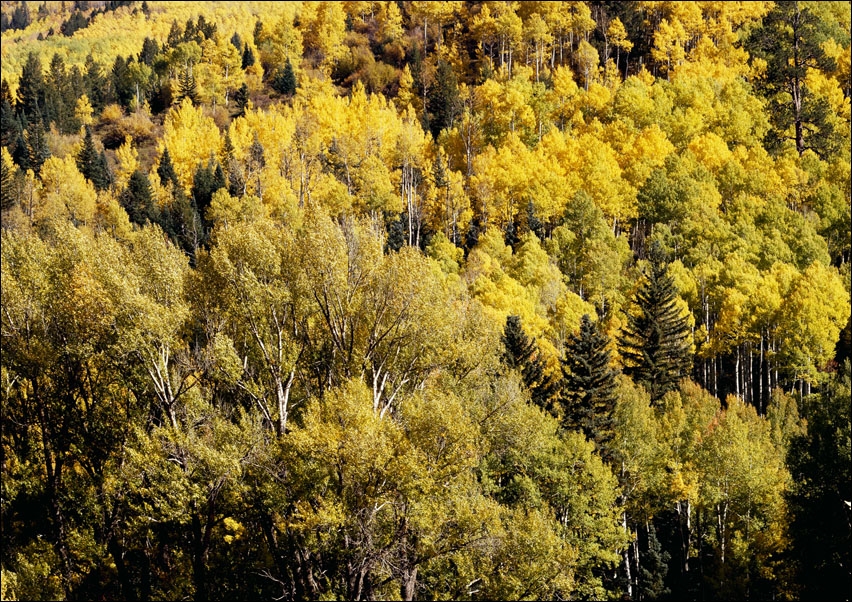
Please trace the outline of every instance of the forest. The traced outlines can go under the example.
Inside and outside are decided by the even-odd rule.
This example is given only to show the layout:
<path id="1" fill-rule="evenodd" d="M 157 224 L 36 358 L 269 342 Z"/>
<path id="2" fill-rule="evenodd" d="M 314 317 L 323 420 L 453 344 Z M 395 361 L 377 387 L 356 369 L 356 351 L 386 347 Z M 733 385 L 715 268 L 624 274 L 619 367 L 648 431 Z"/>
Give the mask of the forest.
<path id="1" fill-rule="evenodd" d="M 850 2 L 627 1 L 311 2 L 2 1 L 2 88 L 0 92 L 2 295 L 0 314 L 2 434 L 0 599 L 7 600 L 536 600 L 849 600 L 852 593 L 852 387 L 850 305 L 852 246 Z"/>

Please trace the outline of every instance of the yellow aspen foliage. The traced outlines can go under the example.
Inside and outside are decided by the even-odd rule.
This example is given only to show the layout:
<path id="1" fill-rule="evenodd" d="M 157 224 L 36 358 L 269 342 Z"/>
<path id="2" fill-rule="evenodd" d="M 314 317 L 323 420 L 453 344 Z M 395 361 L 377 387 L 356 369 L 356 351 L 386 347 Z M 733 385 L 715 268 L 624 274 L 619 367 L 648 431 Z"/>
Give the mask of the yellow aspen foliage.
<path id="1" fill-rule="evenodd" d="M 194 107 L 189 99 L 184 99 L 181 105 L 171 109 L 164 120 L 163 136 L 158 145 L 160 155 L 168 147 L 178 180 L 186 194 L 190 193 L 194 175 L 198 165 L 205 165 L 210 158 L 218 158 L 222 142 L 221 135 L 214 121 L 204 115 L 200 107 Z"/>
<path id="2" fill-rule="evenodd" d="M 399 111 L 404 111 L 411 105 L 414 95 L 412 91 L 414 82 L 409 65 L 407 63 L 401 72 L 399 80 L 399 90 L 395 102 Z"/>
<path id="3" fill-rule="evenodd" d="M 576 52 L 576 58 L 580 71 L 582 75 L 585 88 L 588 92 L 591 83 L 597 80 L 600 63 L 600 58 L 596 49 L 590 44 L 586 40 L 582 40 L 580 43 Z"/>
<path id="4" fill-rule="evenodd" d="M 711 173 L 716 173 L 732 159 L 732 154 L 724 140 L 712 132 L 709 132 L 694 139 L 690 143 L 688 147 L 700 164 L 704 165 Z"/>
<path id="5" fill-rule="evenodd" d="M 378 23 L 378 32 L 380 37 L 383 41 L 388 42 L 400 39 L 404 32 L 402 16 L 397 3 L 392 1 L 387 1 L 378 3 L 380 4 L 376 19 Z"/>
<path id="6" fill-rule="evenodd" d="M 68 155 L 63 159 L 52 157 L 46 160 L 40 173 L 41 183 L 36 192 L 37 202 L 33 217 L 37 221 L 49 220 L 57 218 L 69 219 L 75 224 L 90 224 L 95 217 L 97 196 L 92 184 L 83 177 L 78 170 L 74 158 Z"/>
<path id="7" fill-rule="evenodd" d="M 781 345 L 780 353 L 788 365 L 796 370 L 796 377 L 814 382 L 817 377 L 817 370 L 823 367 L 833 356 L 841 328 L 848 322 L 850 314 L 849 296 L 836 269 L 814 261 L 793 284 L 789 294 L 783 301 L 779 326 Z"/>
<path id="8" fill-rule="evenodd" d="M 115 182 L 117 191 L 123 191 L 126 187 L 131 176 L 139 167 L 137 150 L 133 146 L 133 142 L 131 136 L 126 136 L 123 144 L 117 149 L 116 154 L 117 168 L 115 174 Z"/>
<path id="9" fill-rule="evenodd" d="M 75 118 L 80 122 L 82 126 L 91 125 L 93 122 L 93 109 L 86 94 L 83 94 L 76 102 L 74 114 Z"/>
<path id="10" fill-rule="evenodd" d="M 346 54 L 347 48 L 344 43 L 346 32 L 346 16 L 341 2 L 337 1 L 310 3 L 304 3 L 301 18 L 301 27 L 304 32 L 304 43 L 309 53 L 315 54 L 323 68 L 329 72 L 336 62 Z"/>

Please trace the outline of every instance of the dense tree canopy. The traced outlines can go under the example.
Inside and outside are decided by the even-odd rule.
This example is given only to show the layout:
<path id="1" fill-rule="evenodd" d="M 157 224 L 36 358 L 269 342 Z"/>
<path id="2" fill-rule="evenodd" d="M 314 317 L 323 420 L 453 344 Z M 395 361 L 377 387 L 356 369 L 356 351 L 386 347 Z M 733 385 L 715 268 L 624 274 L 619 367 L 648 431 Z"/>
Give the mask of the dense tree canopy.
<path id="1" fill-rule="evenodd" d="M 0 98 L 2 285 L 0 384 L 2 467 L 2 599 L 844 599 L 849 597 L 849 472 L 850 190 L 850 2 L 145 2 L 3 2 Z"/>

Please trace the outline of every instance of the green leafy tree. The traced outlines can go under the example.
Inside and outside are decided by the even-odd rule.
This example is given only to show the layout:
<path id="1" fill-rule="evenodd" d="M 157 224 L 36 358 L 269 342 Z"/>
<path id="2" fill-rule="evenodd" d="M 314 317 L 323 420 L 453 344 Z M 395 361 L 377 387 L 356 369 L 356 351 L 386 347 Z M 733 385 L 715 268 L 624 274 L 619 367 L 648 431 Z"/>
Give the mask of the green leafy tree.
<path id="1" fill-rule="evenodd" d="M 627 322 L 619 342 L 625 366 L 624 371 L 638 383 L 646 387 L 651 394 L 652 401 L 657 402 L 668 391 L 675 389 L 682 378 L 689 376 L 692 368 L 692 335 L 687 312 L 678 302 L 678 293 L 659 244 L 653 243 L 649 258 L 649 263 L 644 273 L 645 277 L 635 296 L 633 310 L 628 313 Z"/>

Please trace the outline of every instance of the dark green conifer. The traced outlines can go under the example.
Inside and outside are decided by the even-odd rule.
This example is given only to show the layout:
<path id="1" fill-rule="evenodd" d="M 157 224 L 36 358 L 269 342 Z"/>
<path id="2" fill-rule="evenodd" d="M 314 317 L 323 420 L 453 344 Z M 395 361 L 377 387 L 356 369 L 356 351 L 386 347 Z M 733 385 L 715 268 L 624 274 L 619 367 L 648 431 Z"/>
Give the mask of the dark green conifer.
<path id="1" fill-rule="evenodd" d="M 676 388 L 681 379 L 689 376 L 692 368 L 692 335 L 687 316 L 681 311 L 677 304 L 678 293 L 659 244 L 655 242 L 652 246 L 644 281 L 636 294 L 633 310 L 627 315 L 627 323 L 619 342 L 625 365 L 624 371 L 638 384 L 642 384 L 649 392 L 653 402 L 659 401 L 665 393 Z"/>
<path id="2" fill-rule="evenodd" d="M 502 360 L 508 367 L 518 370 L 525 385 L 530 391 L 532 401 L 543 409 L 551 411 L 553 398 L 557 391 L 556 385 L 546 373 L 544 363 L 541 358 L 535 341 L 529 339 L 523 330 L 519 316 L 511 315 L 507 317 L 505 329 L 501 339 L 504 346 Z"/>
<path id="3" fill-rule="evenodd" d="M 249 93 L 247 85 L 244 82 L 241 87 L 236 92 L 234 98 L 236 110 L 234 117 L 243 116 L 249 101 Z"/>
<path id="4" fill-rule="evenodd" d="M 136 170 L 129 179 L 127 187 L 121 194 L 119 198 L 121 205 L 126 211 L 131 222 L 143 226 L 147 221 L 156 222 L 159 216 L 148 178 L 143 172 Z"/>
<path id="5" fill-rule="evenodd" d="M 296 93 L 297 83 L 294 71 L 291 63 L 288 58 L 285 64 L 284 69 L 278 72 L 278 73 L 271 83 L 274 90 L 284 95 L 290 96 Z"/>
<path id="6" fill-rule="evenodd" d="M 579 332 L 570 336 L 566 343 L 565 357 L 562 361 L 563 377 L 562 402 L 563 406 L 563 422 L 566 428 L 582 431 L 590 441 L 594 442 L 602 458 L 612 459 L 612 440 L 614 436 L 614 412 L 616 401 L 616 380 L 617 372 L 610 363 L 610 338 L 599 329 L 599 325 L 586 314 L 582 318 Z"/>
<path id="7" fill-rule="evenodd" d="M 178 177 L 176 173 L 167 147 L 165 148 L 158 167 L 157 173 L 163 186 L 167 186 L 171 182 L 176 189 L 179 186 L 178 181 Z"/>
<path id="8" fill-rule="evenodd" d="M 435 84 L 432 91 L 427 100 L 427 110 L 429 114 L 429 128 L 436 141 L 441 131 L 451 126 L 459 110 L 459 100 L 458 83 L 454 70 L 450 64 L 443 60 L 439 60 L 435 77 Z"/>
<path id="9" fill-rule="evenodd" d="M 182 102 L 184 98 L 189 98 L 193 105 L 198 104 L 197 85 L 191 67 L 181 71 L 178 80 L 178 102 Z"/>
<path id="10" fill-rule="evenodd" d="M 15 202 L 15 197 L 13 193 L 15 168 L 4 157 L 0 161 L 0 210 L 5 211 L 12 208 Z"/>
<path id="11" fill-rule="evenodd" d="M 98 151 L 95 147 L 90 128 L 86 125 L 82 148 L 75 159 L 80 173 L 94 185 L 97 190 L 103 190 L 107 188 L 109 184 L 109 179 L 103 171 L 100 157 Z"/>
<path id="12" fill-rule="evenodd" d="M 241 64 L 243 70 L 255 64 L 255 57 L 253 52 L 246 42 L 243 47 L 242 56 L 242 62 Z"/>
<path id="13" fill-rule="evenodd" d="M 43 164 L 51 155 L 47 142 L 46 134 L 43 123 L 38 113 L 36 117 L 25 133 L 26 149 L 28 164 L 28 168 L 33 170 L 36 175 L 38 175 Z"/>
<path id="14" fill-rule="evenodd" d="M 22 70 L 17 92 L 18 98 L 18 108 L 30 120 L 43 107 L 45 90 L 44 79 L 41 62 L 35 53 L 30 52 Z"/>

